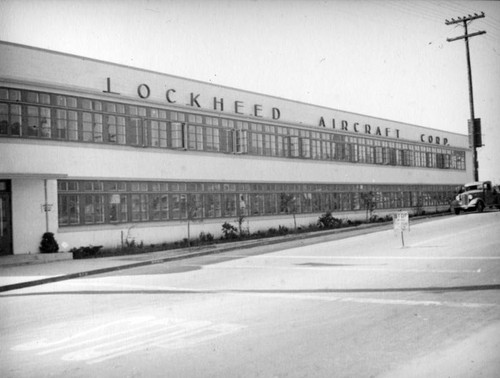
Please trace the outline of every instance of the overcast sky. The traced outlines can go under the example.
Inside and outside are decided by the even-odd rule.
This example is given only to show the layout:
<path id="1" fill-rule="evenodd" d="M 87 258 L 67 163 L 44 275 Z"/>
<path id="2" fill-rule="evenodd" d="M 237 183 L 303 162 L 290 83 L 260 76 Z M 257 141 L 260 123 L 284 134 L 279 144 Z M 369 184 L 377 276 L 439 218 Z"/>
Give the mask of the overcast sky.
<path id="1" fill-rule="evenodd" d="M 199 0 L 148 1 L 144 0 L 0 0 L 0 39 L 137 67 L 352 112 L 465 134 L 470 116 L 465 45 L 463 40 L 448 43 L 445 39 L 464 35 L 462 24 L 446 26 L 444 20 L 484 12 L 486 17 L 470 22 L 469 33 L 483 30 L 488 33 L 470 39 L 475 115 L 482 120 L 483 142 L 486 146 L 479 150 L 479 179 L 500 182 L 500 1 L 339 1 L 292 0 L 286 1 L 260 0 L 251 1 Z"/>

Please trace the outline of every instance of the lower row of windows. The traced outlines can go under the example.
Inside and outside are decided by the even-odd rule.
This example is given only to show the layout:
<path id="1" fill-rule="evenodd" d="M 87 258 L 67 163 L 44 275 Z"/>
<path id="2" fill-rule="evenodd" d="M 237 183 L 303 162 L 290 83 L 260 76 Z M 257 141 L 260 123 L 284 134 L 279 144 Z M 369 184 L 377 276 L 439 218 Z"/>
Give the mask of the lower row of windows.
<path id="1" fill-rule="evenodd" d="M 454 195 L 454 186 L 424 186 L 420 188 L 413 186 L 380 185 L 374 190 L 364 190 L 362 185 L 357 186 L 359 190 L 352 190 L 353 185 L 345 185 L 345 192 L 340 185 L 336 185 L 337 190 L 328 192 L 295 191 L 265 192 L 205 193 L 195 192 L 173 193 L 168 191 L 120 192 L 97 193 L 93 192 L 71 193 L 58 190 L 58 217 L 60 226 L 71 226 L 97 224 L 109 224 L 133 222 L 149 222 L 173 220 L 222 218 L 242 216 L 261 216 L 285 214 L 300 214 L 326 212 L 363 210 L 369 207 L 376 209 L 393 209 L 423 206 L 446 205 Z M 58 185 L 69 183 L 73 181 L 63 181 Z M 79 181 L 82 187 L 86 183 Z"/>

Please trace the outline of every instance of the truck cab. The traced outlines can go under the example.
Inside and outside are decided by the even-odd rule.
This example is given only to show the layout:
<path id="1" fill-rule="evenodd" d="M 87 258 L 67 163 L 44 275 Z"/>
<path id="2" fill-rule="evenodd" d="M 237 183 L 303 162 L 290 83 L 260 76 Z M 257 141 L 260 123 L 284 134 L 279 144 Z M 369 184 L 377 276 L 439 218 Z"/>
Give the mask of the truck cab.
<path id="1" fill-rule="evenodd" d="M 451 208 L 457 216 L 461 212 L 472 211 L 483 212 L 484 209 L 490 207 L 495 207 L 500 209 L 500 187 L 492 185 L 491 181 L 476 181 L 464 185 L 461 189 L 452 203 Z"/>

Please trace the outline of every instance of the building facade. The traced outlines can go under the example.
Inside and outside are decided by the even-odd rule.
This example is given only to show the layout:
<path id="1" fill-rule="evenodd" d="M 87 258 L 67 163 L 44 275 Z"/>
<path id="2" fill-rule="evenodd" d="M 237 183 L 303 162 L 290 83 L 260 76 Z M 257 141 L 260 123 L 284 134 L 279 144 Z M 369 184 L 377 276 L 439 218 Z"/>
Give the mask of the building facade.
<path id="1" fill-rule="evenodd" d="M 153 244 L 187 238 L 186 223 L 189 218 L 192 236 L 202 232 L 220 235 L 222 223 L 242 217 L 251 230 L 293 225 L 293 212 L 300 226 L 315 222 L 320 214 L 331 211 L 335 217 L 354 220 L 365 217 L 367 192 L 373 197 L 377 215 L 404 209 L 447 209 L 456 186 L 472 179 L 472 156 L 467 136 L 284 99 L 164 74 L 6 42 L 0 42 L 0 222 L 0 254 L 37 253 L 43 232 L 53 232 L 63 250 L 88 245 L 118 246 L 126 240 Z"/>

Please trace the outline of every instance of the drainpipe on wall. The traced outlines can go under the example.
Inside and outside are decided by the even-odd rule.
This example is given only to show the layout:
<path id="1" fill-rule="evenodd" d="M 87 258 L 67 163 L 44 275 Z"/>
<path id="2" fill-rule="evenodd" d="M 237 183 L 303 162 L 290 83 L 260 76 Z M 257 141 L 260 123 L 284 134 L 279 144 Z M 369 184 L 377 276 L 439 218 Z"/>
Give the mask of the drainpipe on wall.
<path id="1" fill-rule="evenodd" d="M 44 179 L 44 195 L 45 201 L 44 205 L 45 217 L 46 228 L 46 232 L 49 232 L 49 223 L 48 204 L 48 200 L 47 183 L 47 179 Z"/>

